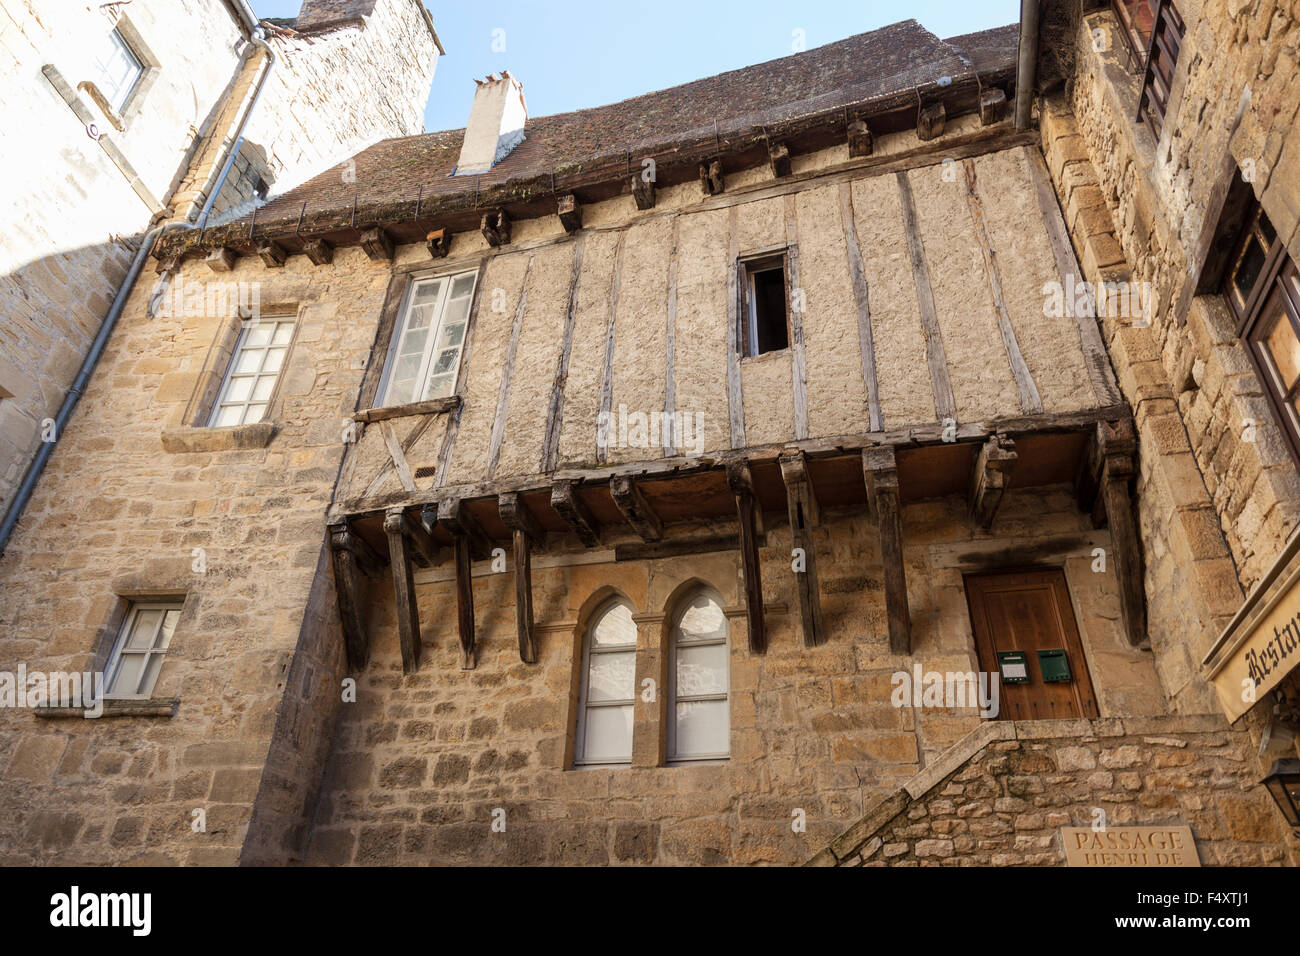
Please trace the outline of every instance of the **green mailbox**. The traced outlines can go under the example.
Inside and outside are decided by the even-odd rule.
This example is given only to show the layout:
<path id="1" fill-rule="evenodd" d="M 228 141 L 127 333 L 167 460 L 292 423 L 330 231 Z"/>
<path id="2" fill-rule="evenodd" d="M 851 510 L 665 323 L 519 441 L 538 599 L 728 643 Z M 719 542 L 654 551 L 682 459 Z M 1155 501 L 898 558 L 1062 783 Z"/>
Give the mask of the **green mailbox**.
<path id="1" fill-rule="evenodd" d="M 1016 651 L 998 651 L 997 656 L 1000 674 L 1002 683 L 1013 684 L 1028 683 L 1027 656 L 1024 652 Z"/>
<path id="2" fill-rule="evenodd" d="M 1062 682 L 1068 682 L 1072 680 L 1068 657 L 1064 649 L 1046 649 L 1037 651 L 1040 672 L 1045 683 Z"/>

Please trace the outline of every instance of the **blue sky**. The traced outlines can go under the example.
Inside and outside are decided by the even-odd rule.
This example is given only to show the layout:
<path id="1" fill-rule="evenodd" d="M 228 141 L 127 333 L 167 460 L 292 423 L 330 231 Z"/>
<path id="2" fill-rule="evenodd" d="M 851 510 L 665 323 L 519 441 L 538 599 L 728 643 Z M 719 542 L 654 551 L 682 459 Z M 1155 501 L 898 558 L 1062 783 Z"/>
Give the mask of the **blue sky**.
<path id="1" fill-rule="evenodd" d="M 530 115 L 544 115 L 603 104 L 791 54 L 799 30 L 807 49 L 912 17 L 943 38 L 1017 21 L 1019 0 L 914 0 L 884 3 L 859 0 L 620 0 L 601 2 L 564 2 L 545 0 L 425 0 L 447 54 L 439 62 L 426 115 L 427 131 L 463 127 L 472 101 L 474 79 L 508 68 L 523 84 Z M 250 0 L 260 17 L 293 17 L 299 12 L 300 0 Z"/>

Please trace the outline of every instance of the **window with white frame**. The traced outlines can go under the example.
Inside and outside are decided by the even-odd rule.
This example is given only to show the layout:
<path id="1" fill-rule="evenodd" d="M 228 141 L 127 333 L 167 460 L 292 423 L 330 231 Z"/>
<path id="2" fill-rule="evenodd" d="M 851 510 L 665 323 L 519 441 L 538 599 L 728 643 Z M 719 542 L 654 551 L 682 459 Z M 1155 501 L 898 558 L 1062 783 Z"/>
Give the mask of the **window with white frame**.
<path id="1" fill-rule="evenodd" d="M 228 426 L 260 422 L 264 418 L 285 360 L 293 336 L 294 318 L 290 316 L 280 318 L 264 316 L 258 320 L 248 322 L 242 330 L 223 385 L 209 422 L 210 426 Z"/>
<path id="2" fill-rule="evenodd" d="M 670 655 L 670 700 L 667 756 L 670 761 L 717 760 L 728 758 L 730 748 L 728 623 L 719 595 L 711 589 L 701 588 L 685 598 L 675 619 L 671 634 Z"/>
<path id="3" fill-rule="evenodd" d="M 575 749 L 575 765 L 612 764 L 627 764 L 631 762 L 633 710 L 635 687 L 636 625 L 632 618 L 633 608 L 624 600 L 615 597 L 602 606 L 594 616 L 584 641 L 582 679 Z"/>
<path id="4" fill-rule="evenodd" d="M 476 282 L 476 271 L 417 280 L 412 284 L 402 318 L 396 331 L 387 370 L 382 401 L 382 406 L 396 406 L 451 396 L 454 390 Z"/>
<path id="5" fill-rule="evenodd" d="M 115 112 L 121 113 L 131 93 L 144 72 L 144 66 L 118 28 L 114 28 L 107 40 L 96 53 L 93 65 L 95 71 L 94 82 Z"/>
<path id="6" fill-rule="evenodd" d="M 119 699 L 144 699 L 150 696 L 181 612 L 181 601 L 150 603 L 133 603 L 129 608 L 116 644 L 105 669 L 105 697 Z"/>

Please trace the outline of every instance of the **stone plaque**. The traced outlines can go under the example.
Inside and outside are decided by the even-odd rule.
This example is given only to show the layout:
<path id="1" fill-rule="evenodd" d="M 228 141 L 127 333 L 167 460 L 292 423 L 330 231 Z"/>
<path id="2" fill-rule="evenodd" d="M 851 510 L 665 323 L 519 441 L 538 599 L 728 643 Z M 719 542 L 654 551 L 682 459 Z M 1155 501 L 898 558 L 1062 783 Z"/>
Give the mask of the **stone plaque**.
<path id="1" fill-rule="evenodd" d="M 1067 865 L 1073 867 L 1200 867 L 1192 831 L 1185 825 L 1160 826 L 1110 826 L 1103 830 L 1095 831 L 1087 827 L 1061 827 Z"/>

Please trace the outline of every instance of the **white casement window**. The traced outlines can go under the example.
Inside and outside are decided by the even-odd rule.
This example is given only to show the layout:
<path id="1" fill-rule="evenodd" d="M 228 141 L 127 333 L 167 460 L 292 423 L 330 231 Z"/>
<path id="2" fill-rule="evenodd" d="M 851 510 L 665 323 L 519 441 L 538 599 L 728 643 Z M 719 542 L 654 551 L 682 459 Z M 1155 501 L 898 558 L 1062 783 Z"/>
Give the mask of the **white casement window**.
<path id="1" fill-rule="evenodd" d="M 615 598 L 603 605 L 594 616 L 584 642 L 581 691 L 575 747 L 575 765 L 626 764 L 631 762 L 633 710 L 635 679 L 636 626 L 632 617 L 633 609 L 626 601 Z"/>
<path id="2" fill-rule="evenodd" d="M 728 759 L 730 748 L 728 623 L 718 593 L 702 587 L 683 601 L 672 628 L 670 651 L 670 702 L 667 756 L 670 761 L 717 760 Z"/>
<path id="3" fill-rule="evenodd" d="M 157 603 L 137 603 L 130 606 L 116 644 L 105 669 L 105 697 L 119 699 L 144 699 L 150 696 L 181 612 L 181 602 L 161 602 Z"/>
<path id="4" fill-rule="evenodd" d="M 125 39 L 119 29 L 115 28 L 109 35 L 107 42 L 101 45 L 94 62 L 94 82 L 115 112 L 121 113 L 131 93 L 144 72 L 144 66 Z"/>
<path id="5" fill-rule="evenodd" d="M 476 279 L 476 271 L 418 280 L 412 285 L 401 321 L 398 326 L 387 370 L 382 402 L 382 406 L 396 406 L 450 396 L 454 392 Z"/>
<path id="6" fill-rule="evenodd" d="M 294 330 L 294 318 L 263 317 L 255 323 L 248 323 L 241 332 L 231 363 L 209 423 L 213 426 L 228 426 L 260 422 L 264 418 L 285 360 Z"/>

